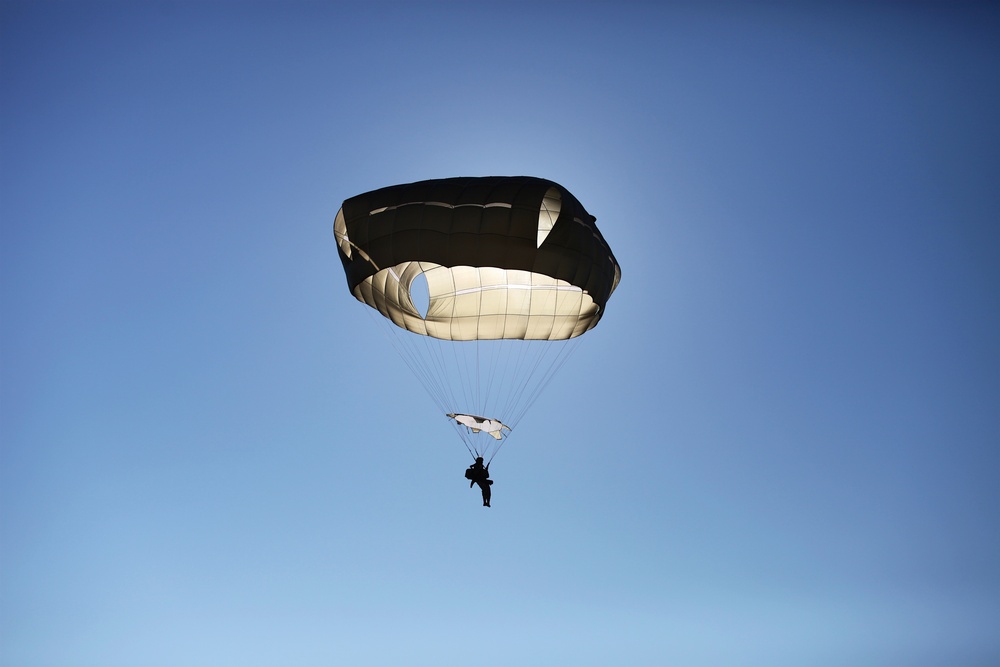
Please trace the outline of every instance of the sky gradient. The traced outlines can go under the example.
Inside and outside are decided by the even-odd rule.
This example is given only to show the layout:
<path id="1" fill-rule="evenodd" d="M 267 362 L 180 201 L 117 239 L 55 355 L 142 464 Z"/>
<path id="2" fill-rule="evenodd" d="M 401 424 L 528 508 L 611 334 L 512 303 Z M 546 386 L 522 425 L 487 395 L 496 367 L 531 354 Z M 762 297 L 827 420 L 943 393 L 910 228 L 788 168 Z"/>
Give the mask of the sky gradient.
<path id="1" fill-rule="evenodd" d="M 990 3 L 741 4 L 523 3 L 121 3 L 4 1 L 0 17 L 0 666 L 522 665 L 983 667 L 1000 663 L 1000 44 L 1000 12 Z M 373 188 L 431 178 L 524 174 L 562 183 L 595 216 L 623 271 L 603 318 L 527 414 L 493 464 L 493 507 L 487 510 L 462 476 L 469 454 L 346 287 L 331 226 L 342 200 Z"/>

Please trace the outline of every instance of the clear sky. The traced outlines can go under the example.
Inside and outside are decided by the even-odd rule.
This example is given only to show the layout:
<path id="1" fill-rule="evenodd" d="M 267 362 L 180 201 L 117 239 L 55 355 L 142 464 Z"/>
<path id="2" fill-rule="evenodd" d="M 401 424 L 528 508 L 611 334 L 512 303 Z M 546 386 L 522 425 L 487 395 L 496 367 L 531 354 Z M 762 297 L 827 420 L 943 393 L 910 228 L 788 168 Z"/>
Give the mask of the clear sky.
<path id="1" fill-rule="evenodd" d="M 704 667 L 991 666 L 1000 664 L 1000 16 L 996 3 L 815 4 L 455 3 L 4 2 L 0 11 L 0 665 L 14 667 L 595 665 Z M 525 174 L 564 184 L 593 213 L 622 266 L 623 279 L 603 318 L 523 420 L 494 463 L 494 506 L 487 510 L 462 476 L 469 454 L 346 288 L 331 225 L 342 200 L 367 190 L 431 177 Z"/>

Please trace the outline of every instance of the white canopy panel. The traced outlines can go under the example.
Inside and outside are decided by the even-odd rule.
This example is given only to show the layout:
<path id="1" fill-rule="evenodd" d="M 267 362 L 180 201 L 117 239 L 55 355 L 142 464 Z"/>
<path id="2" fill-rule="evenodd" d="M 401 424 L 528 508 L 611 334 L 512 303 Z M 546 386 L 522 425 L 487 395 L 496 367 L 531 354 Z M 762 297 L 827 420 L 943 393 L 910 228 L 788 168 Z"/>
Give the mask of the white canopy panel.
<path id="1" fill-rule="evenodd" d="M 497 440 L 502 440 L 504 436 L 504 430 L 509 431 L 511 429 L 498 420 L 472 415 L 459 414 L 449 413 L 447 416 L 453 419 L 457 422 L 467 427 L 475 433 L 485 432 Z"/>

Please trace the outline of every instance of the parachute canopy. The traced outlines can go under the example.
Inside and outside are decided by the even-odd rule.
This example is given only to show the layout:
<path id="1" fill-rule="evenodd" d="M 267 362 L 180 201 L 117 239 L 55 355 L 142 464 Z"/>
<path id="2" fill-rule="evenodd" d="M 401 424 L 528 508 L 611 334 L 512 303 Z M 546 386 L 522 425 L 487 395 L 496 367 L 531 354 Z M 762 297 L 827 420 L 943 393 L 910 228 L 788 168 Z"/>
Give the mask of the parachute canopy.
<path id="1" fill-rule="evenodd" d="M 578 337 L 597 325 L 620 278 L 620 267 L 589 212 L 564 187 L 542 178 L 523 177 L 444 178 L 382 188 L 347 199 L 335 218 L 334 231 L 351 295 L 379 312 L 368 311 L 386 331 L 387 337 L 462 438 L 471 454 L 491 458 L 575 347 Z"/>
<path id="2" fill-rule="evenodd" d="M 351 294 L 406 330 L 444 340 L 563 340 L 576 337 L 597 325 L 606 303 L 620 280 L 620 268 L 591 216 L 570 192 L 546 179 L 523 177 L 443 178 L 379 189 L 347 199 L 335 219 L 335 234 Z M 420 313 L 411 295 L 415 278 L 425 277 L 429 299 L 426 313 Z"/>

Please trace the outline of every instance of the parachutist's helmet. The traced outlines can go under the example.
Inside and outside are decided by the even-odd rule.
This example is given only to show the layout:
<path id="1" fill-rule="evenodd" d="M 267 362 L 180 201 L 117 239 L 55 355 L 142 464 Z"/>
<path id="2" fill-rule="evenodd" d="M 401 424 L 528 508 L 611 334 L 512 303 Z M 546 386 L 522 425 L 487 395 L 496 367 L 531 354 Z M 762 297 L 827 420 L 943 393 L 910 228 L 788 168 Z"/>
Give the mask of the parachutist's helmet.
<path id="1" fill-rule="evenodd" d="M 483 461 L 483 457 L 477 457 L 476 459 L 476 463 L 480 463 L 480 465 Z"/>

